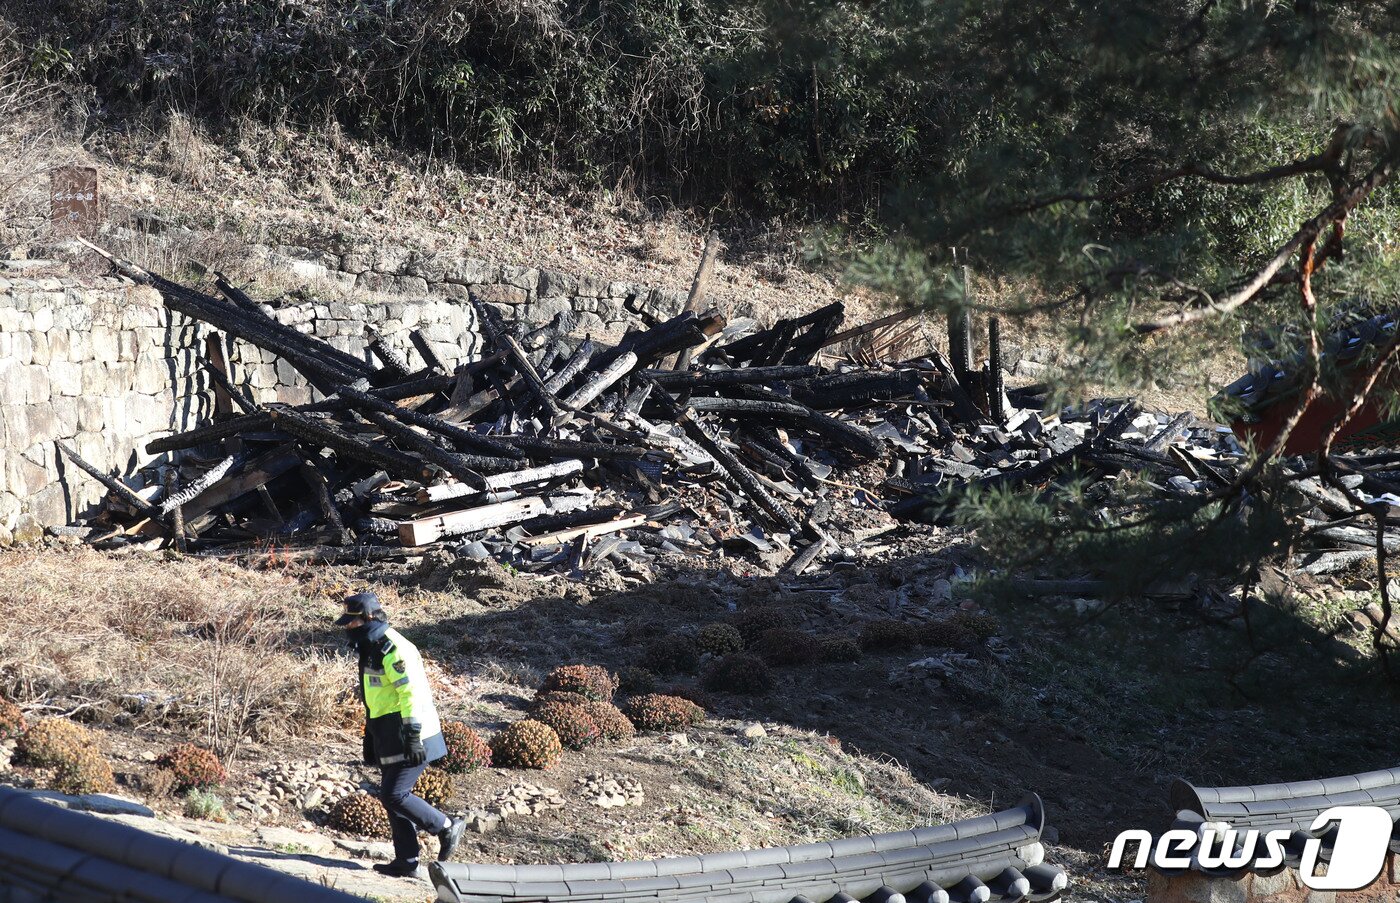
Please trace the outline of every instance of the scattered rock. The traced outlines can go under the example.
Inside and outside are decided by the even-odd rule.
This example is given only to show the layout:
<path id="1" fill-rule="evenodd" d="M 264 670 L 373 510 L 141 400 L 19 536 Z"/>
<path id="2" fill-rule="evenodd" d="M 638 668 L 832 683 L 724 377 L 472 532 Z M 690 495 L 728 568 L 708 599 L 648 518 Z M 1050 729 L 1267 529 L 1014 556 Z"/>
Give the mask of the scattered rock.
<path id="1" fill-rule="evenodd" d="M 329 853 L 335 849 L 336 843 L 329 838 L 316 834 L 302 832 L 287 828 L 275 827 L 261 827 L 257 832 L 260 842 L 273 849 L 294 852 L 304 852 L 319 855 Z"/>
<path id="2" fill-rule="evenodd" d="M 470 809 L 463 815 L 467 822 L 467 827 L 474 832 L 483 835 L 491 833 L 499 827 L 502 818 L 497 814 L 480 809 Z"/>
<path id="3" fill-rule="evenodd" d="M 503 817 L 530 815 L 536 815 L 543 811 L 562 809 L 565 803 L 558 790 L 529 783 L 519 783 L 507 788 L 496 795 L 488 808 Z"/>
<path id="4" fill-rule="evenodd" d="M 334 847 L 341 849 L 358 858 L 376 861 L 390 861 L 393 857 L 393 851 L 392 844 L 385 842 L 362 841 L 346 839 L 335 839 L 333 843 Z"/>
<path id="5" fill-rule="evenodd" d="M 596 772 L 577 779 L 575 783 L 580 787 L 583 797 L 591 805 L 603 808 L 614 808 L 641 805 L 645 798 L 644 792 L 640 783 L 623 775 Z"/>
<path id="6" fill-rule="evenodd" d="M 763 738 L 767 736 L 767 731 L 760 723 L 754 723 L 745 727 L 742 732 L 743 738 L 754 740 Z"/>

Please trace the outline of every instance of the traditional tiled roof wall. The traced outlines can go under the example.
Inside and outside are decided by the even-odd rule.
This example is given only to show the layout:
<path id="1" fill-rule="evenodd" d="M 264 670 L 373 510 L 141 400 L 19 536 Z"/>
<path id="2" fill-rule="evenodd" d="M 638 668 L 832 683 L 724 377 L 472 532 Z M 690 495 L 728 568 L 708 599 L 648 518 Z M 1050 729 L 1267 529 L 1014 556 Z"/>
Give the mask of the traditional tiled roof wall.
<path id="1" fill-rule="evenodd" d="M 0 900 L 22 903 L 47 900 L 118 901 L 149 901 L 153 903 L 214 903 L 218 901 L 245 901 L 249 903 L 348 903 L 359 898 L 201 848 L 51 805 L 14 790 L 0 787 Z"/>
<path id="2" fill-rule="evenodd" d="M 1388 812 L 1393 822 L 1400 822 L 1400 766 L 1361 774 L 1306 781 L 1231 787 L 1201 788 L 1179 779 L 1171 789 L 1171 804 L 1179 812 L 1174 827 L 1198 830 L 1206 822 L 1225 823 L 1237 829 L 1247 828 L 1261 830 L 1288 829 L 1294 832 L 1285 846 L 1285 867 L 1297 868 L 1305 842 L 1315 837 L 1310 831 L 1311 823 L 1324 811 L 1335 806 L 1380 806 Z M 1334 835 L 1330 832 L 1321 836 L 1323 851 L 1320 858 L 1330 859 L 1330 845 Z M 1400 823 L 1392 832 L 1390 846 L 1392 853 L 1400 853 Z M 1217 869 L 1212 874 L 1232 874 L 1231 870 Z"/>
<path id="3" fill-rule="evenodd" d="M 873 903 L 978 903 L 1052 900 L 1068 883 L 1063 870 L 1043 864 L 1043 811 L 1039 797 L 1031 796 L 1019 807 L 983 817 L 907 831 L 796 846 L 651 861 L 518 866 L 446 863 L 429 868 L 440 899 L 476 903 L 602 901 L 606 900 L 727 903 L 817 903 L 863 900 Z"/>

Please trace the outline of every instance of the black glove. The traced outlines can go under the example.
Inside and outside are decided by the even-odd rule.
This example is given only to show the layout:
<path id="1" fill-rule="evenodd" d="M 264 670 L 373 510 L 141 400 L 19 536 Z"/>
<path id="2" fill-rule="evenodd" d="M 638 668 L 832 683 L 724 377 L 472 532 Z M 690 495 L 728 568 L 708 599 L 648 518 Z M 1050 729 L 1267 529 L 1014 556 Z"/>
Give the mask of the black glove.
<path id="1" fill-rule="evenodd" d="M 414 766 L 422 764 L 426 761 L 426 751 L 422 742 L 421 733 L 421 726 L 416 724 L 408 724 L 403 727 L 401 732 L 405 753 L 405 760 L 407 764 Z"/>
<path id="2" fill-rule="evenodd" d="M 371 735 L 366 731 L 363 737 L 362 746 L 363 762 L 367 765 L 372 765 L 376 763 L 376 758 L 374 754 L 374 748 Z"/>

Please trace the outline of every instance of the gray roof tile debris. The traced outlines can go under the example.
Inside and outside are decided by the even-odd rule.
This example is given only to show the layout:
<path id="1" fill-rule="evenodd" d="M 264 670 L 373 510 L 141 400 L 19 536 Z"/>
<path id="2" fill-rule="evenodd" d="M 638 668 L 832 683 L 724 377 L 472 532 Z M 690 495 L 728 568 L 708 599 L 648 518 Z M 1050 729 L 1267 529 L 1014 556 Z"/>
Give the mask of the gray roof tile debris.
<path id="1" fill-rule="evenodd" d="M 780 848 L 711 854 L 645 862 L 566 864 L 552 867 L 435 863 L 428 869 L 441 900 L 468 903 L 523 903 L 528 900 L 567 903 L 616 900 L 682 903 L 833 903 L 862 900 L 866 903 L 1037 903 L 1058 898 L 1068 882 L 1062 869 L 1042 864 L 1044 814 L 1040 799 L 1032 794 L 1018 808 L 942 826 Z"/>
<path id="2" fill-rule="evenodd" d="M 0 787 L 0 899 L 80 899 L 88 901 L 150 901 L 156 903 L 348 903 L 359 898 L 203 849 L 84 814 L 61 809 L 16 790 Z"/>

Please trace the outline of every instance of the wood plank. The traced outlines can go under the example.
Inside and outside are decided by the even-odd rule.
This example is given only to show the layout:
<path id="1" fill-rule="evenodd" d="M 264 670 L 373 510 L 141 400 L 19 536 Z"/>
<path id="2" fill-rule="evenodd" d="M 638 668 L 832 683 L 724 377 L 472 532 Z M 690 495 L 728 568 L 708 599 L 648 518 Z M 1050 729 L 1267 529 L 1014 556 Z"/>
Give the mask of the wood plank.
<path id="1" fill-rule="evenodd" d="M 524 538 L 518 541 L 524 545 L 535 548 L 564 543 L 582 537 L 591 538 L 643 525 L 649 518 L 643 514 L 637 514 L 609 521 L 554 531 L 537 536 Z"/>
<path id="2" fill-rule="evenodd" d="M 592 505 L 594 491 L 585 489 L 547 496 L 529 496 L 493 504 L 399 523 L 398 528 L 399 541 L 406 546 L 424 545 L 446 536 L 475 532 L 515 523 L 535 517 L 577 510 Z"/>
<path id="3" fill-rule="evenodd" d="M 278 447 L 250 462 L 245 468 L 235 475 L 210 488 L 185 507 L 184 514 L 187 524 L 218 507 L 260 487 L 300 465 L 301 459 L 292 443 Z"/>
<path id="4" fill-rule="evenodd" d="M 528 468 L 517 471 L 485 476 L 485 487 L 479 488 L 460 483 L 444 483 L 420 489 L 417 496 L 419 503 L 425 504 L 502 490 L 532 482 L 539 482 L 582 473 L 584 463 L 578 459 L 570 459 L 536 467 Z"/>

